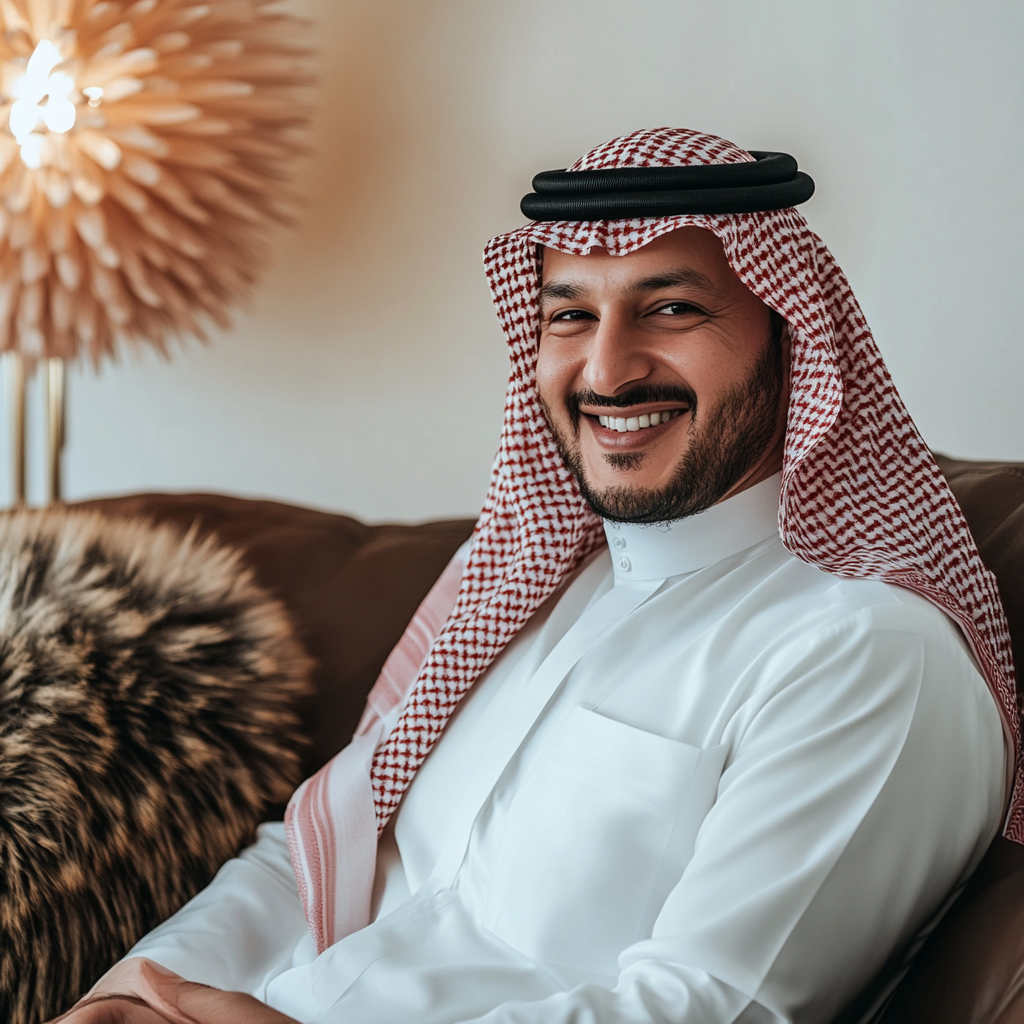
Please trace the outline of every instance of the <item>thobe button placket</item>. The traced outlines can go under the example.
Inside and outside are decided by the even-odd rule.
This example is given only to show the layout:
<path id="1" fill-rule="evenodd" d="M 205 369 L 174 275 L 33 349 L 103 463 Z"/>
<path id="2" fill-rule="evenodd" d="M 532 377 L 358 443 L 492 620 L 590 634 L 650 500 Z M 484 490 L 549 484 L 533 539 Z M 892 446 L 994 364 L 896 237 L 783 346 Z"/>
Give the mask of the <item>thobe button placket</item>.
<path id="1" fill-rule="evenodd" d="M 611 545 L 617 552 L 623 552 L 627 546 L 627 539 L 620 535 L 611 538 Z M 631 560 L 623 554 L 617 558 L 617 566 L 620 571 L 625 572 L 629 572 L 632 568 Z M 617 529 L 620 524 L 613 524 L 613 528 Z"/>

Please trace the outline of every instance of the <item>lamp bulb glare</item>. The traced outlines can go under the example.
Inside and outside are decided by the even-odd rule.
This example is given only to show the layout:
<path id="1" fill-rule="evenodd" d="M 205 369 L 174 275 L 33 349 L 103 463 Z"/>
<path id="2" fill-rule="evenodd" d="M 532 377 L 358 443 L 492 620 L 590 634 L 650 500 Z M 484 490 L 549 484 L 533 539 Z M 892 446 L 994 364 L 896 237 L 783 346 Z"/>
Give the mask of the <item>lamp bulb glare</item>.
<path id="1" fill-rule="evenodd" d="M 28 168 L 38 169 L 43 163 L 45 136 L 35 130 L 42 125 L 53 134 L 65 134 L 74 127 L 77 115 L 76 106 L 70 98 L 76 84 L 69 74 L 53 70 L 63 61 L 59 49 L 52 41 L 45 39 L 39 42 L 28 61 L 25 72 L 13 85 L 12 92 L 16 98 L 9 112 L 9 127 L 21 149 L 22 160 Z"/>

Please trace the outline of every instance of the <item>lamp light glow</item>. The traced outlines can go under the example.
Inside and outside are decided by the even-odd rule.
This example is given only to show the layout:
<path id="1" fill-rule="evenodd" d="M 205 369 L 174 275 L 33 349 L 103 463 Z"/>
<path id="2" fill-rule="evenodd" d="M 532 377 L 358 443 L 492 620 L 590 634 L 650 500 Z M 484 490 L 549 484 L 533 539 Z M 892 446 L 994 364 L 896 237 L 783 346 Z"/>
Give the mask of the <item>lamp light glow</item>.
<path id="1" fill-rule="evenodd" d="M 32 170 L 41 167 L 45 146 L 45 137 L 35 131 L 41 123 L 51 132 L 64 135 L 74 127 L 76 120 L 76 106 L 70 98 L 75 89 L 74 80 L 66 73 L 53 71 L 63 60 L 57 45 L 45 38 L 39 42 L 28 61 L 25 73 L 13 82 L 12 93 L 16 98 L 9 113 L 9 126 L 20 148 L 22 161 Z"/>

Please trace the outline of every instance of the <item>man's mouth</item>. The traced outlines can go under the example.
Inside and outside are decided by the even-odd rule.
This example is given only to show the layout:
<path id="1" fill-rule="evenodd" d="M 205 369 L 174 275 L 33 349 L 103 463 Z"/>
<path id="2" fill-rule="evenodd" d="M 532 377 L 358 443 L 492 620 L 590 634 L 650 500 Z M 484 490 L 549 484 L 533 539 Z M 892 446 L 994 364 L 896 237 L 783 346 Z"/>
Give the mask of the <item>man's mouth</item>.
<path id="1" fill-rule="evenodd" d="M 619 417 L 604 415 L 600 415 L 596 417 L 601 426 L 620 433 L 637 431 L 661 425 L 682 414 L 686 410 L 676 409 L 629 417 Z"/>

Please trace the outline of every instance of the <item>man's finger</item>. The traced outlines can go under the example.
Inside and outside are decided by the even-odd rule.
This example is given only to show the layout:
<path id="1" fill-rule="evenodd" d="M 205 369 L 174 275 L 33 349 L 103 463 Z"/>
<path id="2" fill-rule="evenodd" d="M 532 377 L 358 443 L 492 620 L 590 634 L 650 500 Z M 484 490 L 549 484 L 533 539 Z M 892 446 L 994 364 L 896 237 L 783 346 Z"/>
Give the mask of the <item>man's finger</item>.
<path id="1" fill-rule="evenodd" d="M 169 1002 L 173 998 L 174 1006 L 198 1024 L 298 1024 L 293 1019 L 282 1014 L 250 996 L 242 993 L 228 992 L 199 985 L 178 982 L 174 987 L 172 996 L 168 992 Z"/>
<path id="2" fill-rule="evenodd" d="M 50 1024 L 168 1024 L 167 1018 L 146 1005 L 142 1000 L 131 996 L 100 996 L 76 1007 L 50 1022 Z"/>

